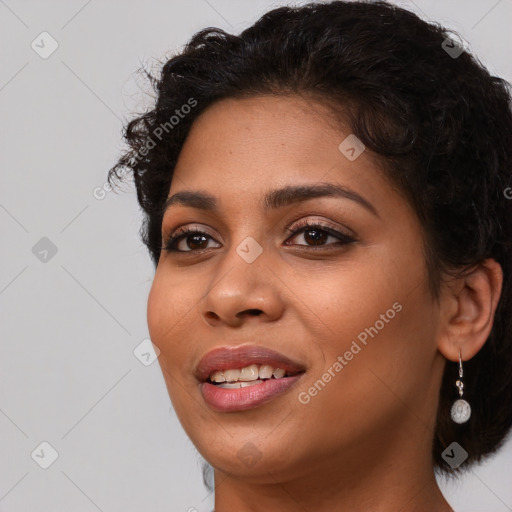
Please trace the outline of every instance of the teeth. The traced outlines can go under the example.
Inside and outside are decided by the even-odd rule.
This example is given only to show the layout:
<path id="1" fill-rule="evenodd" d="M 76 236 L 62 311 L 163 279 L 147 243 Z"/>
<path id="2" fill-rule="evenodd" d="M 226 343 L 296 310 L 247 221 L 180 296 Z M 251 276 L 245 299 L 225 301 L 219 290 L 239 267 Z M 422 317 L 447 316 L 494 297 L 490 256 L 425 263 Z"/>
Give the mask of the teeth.
<path id="1" fill-rule="evenodd" d="M 281 378 L 285 376 L 286 372 L 285 370 L 280 368 L 276 368 L 273 372 L 273 376 L 277 379 Z"/>
<path id="2" fill-rule="evenodd" d="M 242 381 L 253 381 L 258 379 L 259 373 L 258 365 L 254 364 L 247 367 L 241 369 L 240 374 L 239 380 Z"/>
<path id="3" fill-rule="evenodd" d="M 210 379 L 213 382 L 219 382 L 217 383 L 225 382 L 226 380 L 226 376 L 225 378 L 224 372 L 220 371 L 216 371 L 211 374 Z"/>
<path id="4" fill-rule="evenodd" d="M 270 379 L 272 376 L 274 368 L 272 366 L 268 365 L 261 365 L 259 369 L 259 377 L 263 379 Z"/>
<path id="5" fill-rule="evenodd" d="M 230 369 L 228 370 L 224 370 L 224 375 L 227 382 L 235 382 L 239 380 L 240 375 L 241 371 L 238 369 Z"/>
<path id="6" fill-rule="evenodd" d="M 230 388 L 233 387 L 243 387 L 269 379 L 273 377 L 277 379 L 283 378 L 286 374 L 286 370 L 279 368 L 275 368 L 267 364 L 259 365 L 253 364 L 241 369 L 234 369 L 218 370 L 211 373 L 209 378 L 211 382 L 218 384 L 226 383 L 227 385 L 222 387 Z M 242 386 L 238 385 L 243 382 Z"/>
<path id="7" fill-rule="evenodd" d="M 216 387 L 219 387 L 227 389 L 234 389 L 252 386 L 264 382 L 261 380 L 254 380 L 256 381 L 246 382 L 241 381 L 237 382 L 231 383 L 224 382 L 226 383 L 221 383 Z"/>
<path id="8" fill-rule="evenodd" d="M 250 382 L 240 382 L 240 387 L 249 387 L 254 385 L 259 384 L 263 382 L 263 381 L 258 379 Z"/>
<path id="9" fill-rule="evenodd" d="M 242 387 L 240 382 L 236 382 L 234 383 L 222 383 L 217 386 L 220 387 L 227 389 L 233 389 Z"/>

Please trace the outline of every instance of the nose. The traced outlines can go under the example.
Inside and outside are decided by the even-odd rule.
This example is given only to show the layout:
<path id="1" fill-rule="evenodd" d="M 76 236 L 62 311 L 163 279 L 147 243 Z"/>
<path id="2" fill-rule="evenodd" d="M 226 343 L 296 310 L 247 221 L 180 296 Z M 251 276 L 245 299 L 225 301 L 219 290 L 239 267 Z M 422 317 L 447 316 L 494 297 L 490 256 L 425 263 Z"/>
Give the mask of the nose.
<path id="1" fill-rule="evenodd" d="M 280 280 L 275 278 L 267 260 L 262 254 L 256 261 L 248 263 L 241 258 L 234 249 L 224 258 L 220 272 L 212 268 L 212 282 L 208 286 L 204 297 L 200 304 L 200 312 L 204 320 L 211 326 L 222 324 L 237 326 L 257 318 L 259 322 L 266 322 L 275 321 L 283 314 L 284 306 L 282 292 L 279 286 Z"/>

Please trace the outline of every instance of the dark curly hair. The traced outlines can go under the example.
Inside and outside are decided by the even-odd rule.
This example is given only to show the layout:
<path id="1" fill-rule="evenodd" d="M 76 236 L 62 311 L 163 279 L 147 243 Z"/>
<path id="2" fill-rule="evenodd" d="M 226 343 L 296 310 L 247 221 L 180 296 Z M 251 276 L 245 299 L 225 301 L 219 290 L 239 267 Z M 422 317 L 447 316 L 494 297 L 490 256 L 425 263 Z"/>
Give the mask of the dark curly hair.
<path id="1" fill-rule="evenodd" d="M 512 201 L 512 121 L 510 84 L 493 75 L 457 41 L 460 37 L 437 24 L 428 23 L 408 11 L 385 2 L 335 1 L 329 3 L 277 8 L 264 14 L 257 22 L 236 36 L 214 27 L 197 32 L 181 51 L 165 63 L 159 79 L 145 71 L 158 95 L 154 108 L 128 122 L 123 133 L 129 148 L 107 174 L 110 184 L 127 172 L 133 173 L 138 201 L 145 215 L 140 234 L 156 267 L 160 256 L 163 209 L 180 151 L 194 120 L 213 103 L 224 98 L 241 98 L 262 95 L 301 95 L 328 105 L 335 116 L 348 122 L 353 133 L 365 144 L 391 182 L 412 205 L 424 229 L 426 263 L 432 296 L 438 299 L 444 275 L 461 275 L 487 258 L 494 258 L 503 268 L 504 282 L 492 330 L 483 348 L 464 365 L 468 375 L 465 392 L 474 412 L 469 423 L 459 425 L 450 420 L 450 406 L 457 397 L 457 364 L 447 361 L 441 388 L 432 451 L 435 470 L 452 475 L 500 448 L 512 424 L 512 283 L 511 279 Z M 442 451 L 455 440 L 468 452 L 467 462 L 454 471 L 442 460 Z"/>

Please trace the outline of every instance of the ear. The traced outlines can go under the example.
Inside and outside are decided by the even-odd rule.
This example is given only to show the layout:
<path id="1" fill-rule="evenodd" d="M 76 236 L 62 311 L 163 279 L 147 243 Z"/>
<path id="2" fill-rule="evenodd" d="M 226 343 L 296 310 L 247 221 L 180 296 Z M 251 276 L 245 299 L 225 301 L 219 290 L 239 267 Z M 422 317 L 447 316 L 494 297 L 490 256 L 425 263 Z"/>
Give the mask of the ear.
<path id="1" fill-rule="evenodd" d="M 503 274 L 501 266 L 493 259 L 486 259 L 463 277 L 454 278 L 443 284 L 440 300 L 441 323 L 438 338 L 438 350 L 450 361 L 458 362 L 460 350 L 463 361 L 471 359 L 482 347 L 488 338 L 492 328 L 496 308 L 502 291 Z"/>

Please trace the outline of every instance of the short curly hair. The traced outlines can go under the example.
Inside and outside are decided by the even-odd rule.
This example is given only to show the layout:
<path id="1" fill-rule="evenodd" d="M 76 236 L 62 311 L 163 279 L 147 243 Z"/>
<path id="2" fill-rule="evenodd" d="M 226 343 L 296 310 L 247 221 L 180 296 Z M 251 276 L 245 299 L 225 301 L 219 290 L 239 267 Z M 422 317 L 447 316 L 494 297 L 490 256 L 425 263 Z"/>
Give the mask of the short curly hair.
<path id="1" fill-rule="evenodd" d="M 237 36 L 213 27 L 198 31 L 183 49 L 164 64 L 158 79 L 146 71 L 158 96 L 153 109 L 131 120 L 124 128 L 124 137 L 129 147 L 107 174 L 110 184 L 127 172 L 132 173 L 144 218 L 140 233 L 156 268 L 162 244 L 161 233 L 163 210 L 179 154 L 194 120 L 213 103 L 225 98 L 240 98 L 264 95 L 301 95 L 325 103 L 370 150 L 389 179 L 413 207 L 423 227 L 429 282 L 433 297 L 438 298 L 443 275 L 461 275 L 485 259 L 493 258 L 503 267 L 503 287 L 490 336 L 478 354 L 464 364 L 468 375 L 465 392 L 474 412 L 469 422 L 459 425 L 450 420 L 450 406 L 456 398 L 457 363 L 447 361 L 441 388 L 432 451 L 434 468 L 444 474 L 455 474 L 496 451 L 502 444 L 512 424 L 512 287 L 511 275 L 512 205 L 512 120 L 510 86 L 505 80 L 494 76 L 461 45 L 459 36 L 439 25 L 423 21 L 413 13 L 383 1 L 334 1 L 327 3 L 275 8 Z M 468 452 L 467 462 L 454 471 L 442 460 L 442 451 L 455 440 Z"/>

